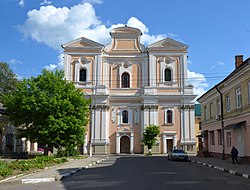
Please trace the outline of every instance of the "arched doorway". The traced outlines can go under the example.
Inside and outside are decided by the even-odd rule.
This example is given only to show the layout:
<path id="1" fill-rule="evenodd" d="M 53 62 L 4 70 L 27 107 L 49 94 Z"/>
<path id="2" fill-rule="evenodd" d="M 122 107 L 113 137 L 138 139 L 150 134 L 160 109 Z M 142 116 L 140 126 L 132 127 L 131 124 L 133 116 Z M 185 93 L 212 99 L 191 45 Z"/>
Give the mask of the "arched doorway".
<path id="1" fill-rule="evenodd" d="M 122 136 L 120 139 L 120 153 L 123 153 L 130 154 L 130 138 L 127 136 Z"/>

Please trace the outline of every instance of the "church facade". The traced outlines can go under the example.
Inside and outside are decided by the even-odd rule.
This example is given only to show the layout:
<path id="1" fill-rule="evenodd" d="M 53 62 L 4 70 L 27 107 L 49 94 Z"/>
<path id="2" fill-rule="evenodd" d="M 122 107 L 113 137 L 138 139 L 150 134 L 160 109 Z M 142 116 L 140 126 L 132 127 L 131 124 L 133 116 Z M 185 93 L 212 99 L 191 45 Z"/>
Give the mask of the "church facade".
<path id="1" fill-rule="evenodd" d="M 80 89 L 86 94 L 86 98 L 92 98 L 91 111 L 91 115 L 83 149 L 83 153 L 104 154 L 137 153 L 146 153 L 147 150 L 142 141 L 144 129 L 151 124 L 159 126 L 161 132 L 158 138 L 157 142 L 152 151 L 156 153 L 166 153 L 175 147 L 183 148 L 187 152 L 192 153 L 196 152 L 195 120 L 193 99 L 196 97 L 193 93 L 193 87 L 187 83 L 187 52 L 188 46 L 170 38 L 166 38 L 152 44 L 145 46 L 140 43 L 141 31 L 136 28 L 126 26 L 113 29 L 110 33 L 111 37 L 111 44 L 105 46 L 99 43 L 83 37 L 62 45 L 64 52 L 64 64 L 65 76 L 68 81 L 74 82 L 75 86 Z"/>

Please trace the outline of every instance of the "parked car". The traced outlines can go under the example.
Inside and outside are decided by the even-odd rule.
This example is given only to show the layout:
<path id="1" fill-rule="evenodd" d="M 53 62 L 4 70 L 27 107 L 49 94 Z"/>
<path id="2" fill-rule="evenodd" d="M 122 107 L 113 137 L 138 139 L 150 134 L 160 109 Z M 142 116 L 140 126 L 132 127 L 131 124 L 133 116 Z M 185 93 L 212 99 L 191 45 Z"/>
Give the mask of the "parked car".
<path id="1" fill-rule="evenodd" d="M 188 161 L 188 156 L 186 152 L 181 149 L 175 149 L 171 150 L 168 154 L 168 159 L 171 160 L 179 160 Z"/>

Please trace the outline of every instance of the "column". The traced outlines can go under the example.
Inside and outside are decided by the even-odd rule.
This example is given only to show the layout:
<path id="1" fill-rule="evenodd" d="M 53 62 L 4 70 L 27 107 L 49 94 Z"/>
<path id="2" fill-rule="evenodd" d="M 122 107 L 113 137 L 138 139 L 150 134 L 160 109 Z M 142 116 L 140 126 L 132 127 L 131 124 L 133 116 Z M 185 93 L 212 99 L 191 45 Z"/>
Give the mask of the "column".
<path id="1" fill-rule="evenodd" d="M 133 154 L 134 152 L 134 134 L 132 131 L 130 138 L 130 153 Z"/>
<path id="2" fill-rule="evenodd" d="M 177 135 L 174 135 L 173 138 L 173 146 L 176 147 L 177 147 Z"/>
<path id="3" fill-rule="evenodd" d="M 181 123 L 181 139 L 180 137 L 181 141 L 182 142 L 183 142 L 185 138 L 185 122 L 184 124 L 185 118 L 184 113 L 184 109 L 182 109 L 180 108 Z"/>
<path id="4" fill-rule="evenodd" d="M 13 152 L 16 152 L 16 137 L 14 133 L 13 138 Z"/>
<path id="5" fill-rule="evenodd" d="M 79 82 L 79 71 L 80 63 L 78 62 L 76 63 L 75 64 L 75 79 L 72 79 L 76 82 Z"/>
<path id="6" fill-rule="evenodd" d="M 116 154 L 120 154 L 120 136 L 118 132 L 116 135 Z"/>
<path id="7" fill-rule="evenodd" d="M 167 152 L 167 146 L 166 135 L 163 135 L 163 153 L 166 154 Z"/>
<path id="8" fill-rule="evenodd" d="M 5 153 L 6 142 L 6 138 L 4 133 L 2 136 L 2 152 Z"/>

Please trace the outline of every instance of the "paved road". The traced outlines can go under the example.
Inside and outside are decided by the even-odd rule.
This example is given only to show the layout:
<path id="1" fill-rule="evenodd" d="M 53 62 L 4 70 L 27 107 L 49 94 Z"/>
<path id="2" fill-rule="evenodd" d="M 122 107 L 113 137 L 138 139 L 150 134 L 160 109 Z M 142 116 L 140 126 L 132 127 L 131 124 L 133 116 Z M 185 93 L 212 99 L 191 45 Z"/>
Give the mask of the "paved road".
<path id="1" fill-rule="evenodd" d="M 9 189 L 8 190 L 14 189 L 23 190 L 21 189 L 30 190 L 40 189 L 48 190 L 53 189 L 76 190 L 74 189 L 101 190 L 131 190 L 135 189 L 151 190 L 163 189 L 172 190 L 219 190 L 223 189 L 232 190 L 250 190 L 250 180 L 217 171 L 213 169 L 190 162 L 181 162 L 169 161 L 163 156 L 150 157 L 136 156 L 122 156 L 120 157 L 111 157 L 107 160 L 92 167 L 81 171 L 61 181 L 57 182 L 34 184 L 20 184 L 12 185 L 8 184 L 0 186 L 1 190 Z"/>

